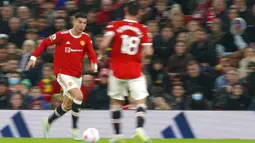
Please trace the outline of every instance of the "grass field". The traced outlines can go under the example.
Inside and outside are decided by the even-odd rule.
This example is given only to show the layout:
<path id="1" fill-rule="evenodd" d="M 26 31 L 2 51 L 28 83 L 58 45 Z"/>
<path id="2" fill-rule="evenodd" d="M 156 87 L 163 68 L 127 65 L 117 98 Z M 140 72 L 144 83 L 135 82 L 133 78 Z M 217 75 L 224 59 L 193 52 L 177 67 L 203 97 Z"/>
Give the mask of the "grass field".
<path id="1" fill-rule="evenodd" d="M 153 143 L 255 143 L 255 140 L 209 140 L 191 139 L 168 139 L 170 140 L 164 139 L 157 139 L 153 140 Z M 83 141 L 75 141 L 71 139 L 27 139 L 7 138 L 0 138 L 0 143 L 83 143 Z M 136 140 L 130 140 L 132 139 L 128 140 L 127 139 L 127 143 L 141 143 Z M 108 143 L 108 139 L 102 139 L 98 142 L 101 143 Z"/>

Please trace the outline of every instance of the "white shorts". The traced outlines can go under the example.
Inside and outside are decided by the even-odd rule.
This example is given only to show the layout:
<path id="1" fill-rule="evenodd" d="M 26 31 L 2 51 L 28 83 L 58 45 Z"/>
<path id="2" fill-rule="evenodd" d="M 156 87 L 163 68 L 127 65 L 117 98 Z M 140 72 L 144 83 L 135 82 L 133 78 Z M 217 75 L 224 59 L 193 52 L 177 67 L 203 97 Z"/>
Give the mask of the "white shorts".
<path id="1" fill-rule="evenodd" d="M 69 90 L 73 89 L 74 88 L 78 88 L 80 89 L 82 81 L 82 78 L 79 78 L 63 74 L 58 74 L 57 76 L 57 80 L 60 85 L 63 89 L 63 95 L 65 95 L 69 97 L 71 99 L 72 99 L 71 94 L 70 95 Z"/>
<path id="2" fill-rule="evenodd" d="M 120 100 L 124 100 L 124 97 L 129 95 L 128 92 L 130 92 L 130 96 L 135 100 L 140 100 L 145 98 L 149 95 L 147 89 L 147 85 L 146 80 L 144 76 L 139 77 L 139 78 L 128 80 L 124 80 L 116 78 L 111 71 L 109 76 L 108 89 L 108 95 L 113 99 Z"/>

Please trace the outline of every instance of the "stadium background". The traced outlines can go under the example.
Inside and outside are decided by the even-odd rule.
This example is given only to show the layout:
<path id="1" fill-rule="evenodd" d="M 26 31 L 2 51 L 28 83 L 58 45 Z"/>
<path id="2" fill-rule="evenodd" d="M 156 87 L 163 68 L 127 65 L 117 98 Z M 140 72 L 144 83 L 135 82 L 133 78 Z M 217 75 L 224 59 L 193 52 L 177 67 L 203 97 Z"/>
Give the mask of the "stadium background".
<path id="1" fill-rule="evenodd" d="M 150 94 L 148 101 L 149 110 L 255 110 L 255 55 L 254 51 L 255 41 L 255 9 L 255 0 L 137 0 L 142 4 L 143 10 L 140 22 L 147 25 L 153 37 L 153 46 L 155 53 L 152 58 L 143 60 L 143 69 L 148 81 L 148 87 Z M 123 19 L 123 4 L 129 0 L 0 0 L 1 13 L 0 20 L 0 87 L 1 131 L 2 135 L 12 128 L 11 119 L 17 117 L 20 112 L 16 111 L 25 109 L 36 110 L 46 110 L 53 109 L 59 105 L 62 99 L 61 90 L 53 74 L 53 60 L 54 46 L 48 48 L 41 56 L 35 68 L 29 71 L 23 71 L 34 48 L 46 37 L 58 31 L 71 28 L 72 15 L 79 10 L 88 14 L 88 24 L 85 32 L 92 36 L 95 49 L 98 55 L 100 73 L 94 74 L 87 70 L 88 62 L 84 59 L 84 73 L 82 89 L 84 96 L 83 109 L 105 110 L 109 108 L 109 99 L 107 95 L 108 59 L 111 48 L 108 49 L 108 53 L 101 53 L 98 46 L 102 38 L 104 26 L 110 21 Z M 224 138 L 247 138 L 254 137 L 252 131 L 254 115 L 252 111 L 244 112 L 232 117 L 230 112 L 225 111 L 229 116 L 223 117 L 225 112 L 217 113 L 212 116 L 205 117 L 191 112 L 187 113 L 187 117 L 181 118 L 190 121 L 195 133 L 195 137 L 202 138 L 210 137 L 217 132 Z M 170 121 L 156 131 L 161 132 L 167 129 L 167 136 L 161 133 L 161 137 L 167 137 L 175 127 L 168 128 Z M 30 122 L 30 111 L 21 111 L 21 117 L 20 121 Z M 204 128 L 199 131 L 199 122 L 194 122 L 199 118 L 211 121 L 203 124 Z M 167 111 L 169 117 L 164 116 L 167 123 L 169 119 L 176 121 L 172 112 Z M 132 109 L 132 98 L 130 102 L 125 102 L 125 109 Z M 224 129 L 234 129 L 225 131 L 230 134 L 220 133 L 217 127 Z M 213 129 L 205 135 L 201 135 L 206 129 Z M 182 131 L 173 137 L 182 137 Z M 177 42 L 179 40 L 184 41 L 188 44 Z M 212 124 L 217 118 L 219 122 Z M 39 124 L 38 118 L 34 124 Z M 230 119 L 234 124 L 228 124 Z M 213 114 L 211 111 L 204 114 Z M 152 118 L 149 122 L 157 120 Z M 32 133 L 37 132 L 31 128 Z M 33 126 L 28 123 L 28 128 Z M 14 111 L 7 113 L 10 109 Z M 104 114 L 108 114 L 106 110 Z"/>

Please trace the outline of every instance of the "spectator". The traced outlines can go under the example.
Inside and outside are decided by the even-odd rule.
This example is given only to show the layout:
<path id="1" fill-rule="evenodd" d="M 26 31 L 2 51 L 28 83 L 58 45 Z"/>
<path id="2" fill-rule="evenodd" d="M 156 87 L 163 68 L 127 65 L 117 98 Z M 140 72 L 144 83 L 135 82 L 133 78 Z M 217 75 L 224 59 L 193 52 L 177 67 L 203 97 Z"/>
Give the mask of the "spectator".
<path id="1" fill-rule="evenodd" d="M 247 48 L 245 49 L 244 50 L 244 57 L 239 63 L 239 68 L 240 78 L 243 78 L 247 76 L 250 71 L 248 65 L 249 63 L 253 61 L 254 62 L 255 62 L 255 58 L 254 49 L 252 48 Z"/>
<path id="2" fill-rule="evenodd" d="M 225 58 L 220 60 L 222 61 L 221 62 L 222 70 L 220 74 L 221 75 L 217 77 L 215 81 L 215 89 L 217 89 L 228 84 L 228 78 L 232 77 L 230 76 L 231 74 L 232 69 L 234 73 L 234 71 L 235 71 L 233 67 L 231 67 L 229 60 L 230 59 Z M 238 79 L 237 77 L 234 79 Z M 228 73 L 229 71 L 230 73 Z"/>
<path id="3" fill-rule="evenodd" d="M 109 109 L 109 103 L 110 101 L 108 96 L 107 95 L 107 83 L 109 72 L 109 70 L 107 69 L 101 69 L 99 75 L 100 83 L 94 88 L 93 89 L 88 96 L 88 104 L 90 108 L 95 109 L 102 109 L 106 110 Z"/>
<path id="4" fill-rule="evenodd" d="M 78 12 L 78 9 L 75 1 L 71 0 L 73 1 L 66 1 L 65 4 L 65 8 L 68 14 L 68 15 L 72 15 L 77 12 Z"/>
<path id="5" fill-rule="evenodd" d="M 54 17 L 61 17 L 66 19 L 67 22 L 69 19 L 67 11 L 66 12 L 65 8 L 57 8 L 54 14 Z"/>
<path id="6" fill-rule="evenodd" d="M 224 0 L 213 0 L 212 2 L 213 10 L 216 16 L 216 17 L 221 19 L 221 21 L 223 21 L 227 20 L 226 17 L 227 19 L 226 8 L 226 1 Z"/>
<path id="7" fill-rule="evenodd" d="M 229 69 L 231 70 L 227 71 L 225 75 L 222 75 L 222 78 L 218 79 L 216 84 L 216 88 L 219 87 L 217 88 L 224 86 L 231 85 L 236 83 L 239 82 L 239 75 L 236 69 Z"/>
<path id="8" fill-rule="evenodd" d="M 124 19 L 124 12 L 125 4 L 129 1 L 127 0 L 119 0 L 120 6 L 114 10 L 113 10 L 112 14 L 110 18 L 110 21 L 115 21 Z"/>
<path id="9" fill-rule="evenodd" d="M 48 102 L 50 102 L 52 95 L 60 92 L 60 86 L 57 82 L 55 78 L 53 68 L 53 64 L 49 63 L 47 63 L 43 65 L 42 72 L 42 76 L 43 74 L 42 80 L 37 83 L 37 84 L 40 88 L 41 93 L 44 95 L 44 100 Z"/>
<path id="10" fill-rule="evenodd" d="M 164 89 L 163 92 L 165 93 L 169 93 L 170 86 L 169 79 L 167 74 L 163 69 L 163 65 L 162 60 L 157 57 L 153 60 L 153 63 L 151 69 L 149 71 L 151 82 L 151 86 L 154 87 L 159 87 Z"/>
<path id="11" fill-rule="evenodd" d="M 184 15 L 182 12 L 181 6 L 179 4 L 176 4 L 172 5 L 172 7 L 169 11 L 168 19 L 169 18 L 171 21 L 172 17 L 174 17 L 176 15 Z"/>
<path id="12" fill-rule="evenodd" d="M 27 29 L 25 37 L 27 40 L 31 40 L 36 41 L 39 35 L 38 36 L 38 32 L 37 29 L 33 28 L 29 29 Z"/>
<path id="13" fill-rule="evenodd" d="M 146 23 L 150 20 L 152 20 L 153 10 L 153 9 L 149 7 L 149 0 L 141 0 L 137 1 L 139 2 L 141 8 L 140 21 L 142 23 Z"/>
<path id="14" fill-rule="evenodd" d="M 101 31 L 100 26 L 96 23 L 97 17 L 97 12 L 94 8 L 93 10 L 89 11 L 87 15 L 88 15 L 86 30 L 88 32 L 93 34 L 93 36 L 99 34 Z"/>
<path id="15" fill-rule="evenodd" d="M 25 109 L 28 107 L 24 107 L 23 104 L 23 99 L 21 94 L 17 92 L 15 93 L 14 93 L 11 95 L 8 107 L 8 109 L 20 110 L 21 109 Z"/>
<path id="16" fill-rule="evenodd" d="M 8 43 L 9 36 L 5 34 L 0 34 L 0 48 L 4 48 L 2 47 L 6 46 L 4 45 Z"/>
<path id="17" fill-rule="evenodd" d="M 21 27 L 24 28 L 27 23 L 27 21 L 30 16 L 30 12 L 28 8 L 29 7 L 24 6 L 20 6 L 19 8 L 18 6 L 17 13 L 19 20 L 20 18 L 21 23 Z"/>
<path id="18" fill-rule="evenodd" d="M 62 94 L 55 94 L 52 96 L 51 105 L 51 109 L 57 109 L 55 108 L 62 104 L 63 96 Z"/>
<path id="19" fill-rule="evenodd" d="M 191 97 L 188 98 L 186 103 L 185 106 L 185 110 L 211 110 L 213 109 L 212 106 L 211 102 L 210 102 L 206 99 L 204 94 L 197 89 L 199 91 L 194 90 L 197 91 L 193 93 L 192 92 Z"/>
<path id="20" fill-rule="evenodd" d="M 41 16 L 39 17 L 38 17 L 37 21 L 37 25 L 38 33 L 39 37 L 47 37 L 52 33 L 50 33 L 48 28 L 49 28 L 48 20 L 46 16 Z"/>
<path id="21" fill-rule="evenodd" d="M 154 109 L 159 110 L 170 110 L 171 108 L 165 100 L 161 97 L 157 97 L 153 99 Z"/>
<path id="22" fill-rule="evenodd" d="M 43 110 L 44 108 L 41 102 L 39 101 L 34 101 L 32 104 L 31 109 L 34 110 Z"/>
<path id="23" fill-rule="evenodd" d="M 173 27 L 174 37 L 176 38 L 179 33 L 183 31 L 184 31 L 184 19 L 183 15 L 174 15 L 171 20 L 171 23 Z"/>
<path id="24" fill-rule="evenodd" d="M 162 28 L 160 34 L 156 36 L 153 38 L 153 42 L 154 54 L 158 56 L 162 59 L 163 63 L 164 66 L 165 64 L 166 66 L 168 57 L 172 55 L 174 51 L 174 47 L 173 46 L 175 42 L 175 39 L 173 37 L 173 32 L 171 27 L 166 26 Z"/>
<path id="25" fill-rule="evenodd" d="M 199 63 L 198 63 L 195 61 L 190 61 L 187 66 L 187 71 L 188 75 L 184 78 L 185 90 L 186 91 L 188 95 L 192 95 L 194 89 L 199 88 L 201 91 L 198 92 L 203 92 L 204 98 L 208 100 L 211 100 L 212 98 L 212 91 L 214 83 L 214 79 L 209 75 L 206 73 L 202 73 L 200 70 Z"/>
<path id="26" fill-rule="evenodd" d="M 254 98 L 254 102 L 255 100 L 255 62 L 251 61 L 250 63 L 249 61 L 248 68 L 249 72 L 247 76 L 247 77 L 244 78 L 245 82 L 246 80 L 246 86 L 248 87 L 246 87 L 250 96 Z"/>
<path id="27" fill-rule="evenodd" d="M 168 62 L 168 72 L 171 73 L 175 73 L 182 74 L 186 73 L 186 66 L 190 60 L 191 61 L 194 60 L 193 56 L 191 54 L 187 53 L 187 43 L 184 41 L 177 41 L 175 47 L 175 54 L 169 57 Z"/>
<path id="28" fill-rule="evenodd" d="M 152 20 L 151 20 L 147 22 L 149 33 L 151 33 L 153 38 L 157 35 L 158 35 L 159 31 L 159 26 L 157 22 L 158 21 Z"/>
<path id="29" fill-rule="evenodd" d="M 54 18 L 54 29 L 52 33 L 52 34 L 58 32 L 59 31 L 63 31 L 67 30 L 67 26 L 66 19 L 62 17 L 58 17 Z"/>
<path id="30" fill-rule="evenodd" d="M 21 28 L 21 23 L 20 19 L 16 17 L 13 17 L 9 19 L 8 24 L 8 28 L 4 29 L 3 32 L 8 35 L 9 35 L 9 42 L 11 42 L 17 45 L 18 48 L 20 48 L 25 38 L 25 33 Z"/>
<path id="31" fill-rule="evenodd" d="M 247 110 L 249 106 L 250 102 L 249 99 L 249 95 L 246 93 L 245 92 L 242 85 L 237 83 L 233 85 L 231 91 L 229 93 L 226 104 L 225 105 L 224 109 L 229 110 Z"/>
<path id="32" fill-rule="evenodd" d="M 96 0 L 79 0 L 78 3 L 78 7 L 80 11 L 81 9 L 81 12 L 87 13 L 93 9 L 97 9 L 98 11 L 98 7 L 100 7 Z"/>
<path id="33" fill-rule="evenodd" d="M 187 32 L 183 31 L 184 32 L 180 32 L 177 36 L 176 41 L 181 41 L 188 42 L 188 37 Z M 189 48 L 189 46 L 187 43 L 187 48 Z"/>
<path id="34" fill-rule="evenodd" d="M 219 56 L 223 56 L 220 50 L 222 47 L 221 43 L 224 36 L 224 32 L 223 34 L 221 23 L 223 22 L 218 18 L 217 18 L 213 20 L 211 24 L 211 32 L 209 38 L 210 41 L 216 44 L 216 49 L 218 57 Z"/>
<path id="35" fill-rule="evenodd" d="M 157 0 L 156 3 L 155 8 L 152 15 L 151 14 L 152 19 L 159 21 L 160 26 L 161 26 L 165 25 L 168 17 L 168 13 L 167 0 Z"/>
<path id="36" fill-rule="evenodd" d="M 227 19 L 224 21 L 223 22 L 223 31 L 225 32 L 229 32 L 229 30 L 231 26 L 231 21 L 238 17 L 239 17 L 239 15 L 238 11 L 236 7 L 233 6 L 229 8 L 228 11 Z"/>
<path id="37" fill-rule="evenodd" d="M 83 78 L 81 88 L 81 90 L 83 94 L 83 107 L 86 107 L 86 105 L 88 101 L 88 96 L 93 88 L 94 88 L 95 85 L 93 76 L 91 75 L 87 75 L 89 74 L 83 76 Z"/>
<path id="38" fill-rule="evenodd" d="M 6 48 L 0 48 L 0 70 L 2 74 L 3 70 L 3 66 L 5 65 L 7 55 L 7 51 Z"/>
<path id="39" fill-rule="evenodd" d="M 217 59 L 216 54 L 215 44 L 212 43 L 208 40 L 206 31 L 202 29 L 198 29 L 196 32 L 196 42 L 194 42 L 189 50 L 189 51 L 200 64 L 201 66 L 206 68 L 210 67 L 214 67 L 217 63 Z"/>
<path id="40" fill-rule="evenodd" d="M 11 95 L 10 91 L 8 89 L 8 82 L 3 78 L 1 78 L 0 81 L 0 109 L 5 109 L 7 107 L 8 101 Z"/>
<path id="41" fill-rule="evenodd" d="M 31 88 L 30 95 L 31 97 L 32 95 L 32 103 L 29 105 L 31 106 L 33 102 L 38 100 L 39 101 L 43 104 L 45 108 L 49 108 L 49 104 L 45 101 L 45 96 L 41 94 L 41 91 L 39 86 L 34 86 Z"/>
<path id="42" fill-rule="evenodd" d="M 249 40 L 248 33 L 246 32 L 246 28 L 247 26 L 245 20 L 241 18 L 235 18 L 232 22 L 230 31 L 225 35 L 222 41 L 222 45 L 224 46 L 224 49 L 220 49 L 222 50 L 221 52 L 222 54 L 220 55 L 227 55 L 236 54 L 233 52 L 238 52 L 238 50 L 242 50 L 248 46 Z"/>
<path id="43" fill-rule="evenodd" d="M 13 7 L 10 5 L 6 5 L 2 7 L 1 10 L 0 26 L 0 30 L 1 32 L 7 29 L 8 29 L 8 23 L 9 19 L 13 16 L 14 12 L 13 11 Z"/>
<path id="44" fill-rule="evenodd" d="M 18 66 L 19 68 L 18 64 L 19 66 L 19 60 L 15 58 L 12 58 L 8 59 L 7 63 L 5 65 L 6 67 L 4 69 L 6 73 L 11 72 L 15 72 L 19 71 Z"/>
<path id="45" fill-rule="evenodd" d="M 111 0 L 102 0 L 101 3 L 101 9 L 100 9 L 98 14 L 97 17 L 97 24 L 99 25 L 103 25 L 110 20 L 110 17 L 112 13 L 113 9 L 113 1 Z"/>
<path id="46" fill-rule="evenodd" d="M 8 54 L 7 58 L 10 59 L 15 59 L 15 58 L 19 59 L 20 54 L 15 44 L 11 43 L 8 43 L 6 46 L 7 50 L 7 54 Z"/>
<path id="47" fill-rule="evenodd" d="M 192 21 L 189 21 L 187 25 L 188 33 L 188 43 L 189 47 L 188 45 L 189 48 L 191 44 L 195 41 L 195 37 L 196 35 L 195 34 L 198 29 L 201 28 L 198 21 L 194 20 L 190 20 Z"/>
<path id="48" fill-rule="evenodd" d="M 181 85 L 174 85 L 172 88 L 172 96 L 170 96 L 169 105 L 172 110 L 184 110 L 185 106 L 185 91 L 183 86 Z"/>
<path id="49" fill-rule="evenodd" d="M 35 18 L 31 18 L 31 17 L 27 19 L 27 21 L 25 29 L 31 29 L 29 28 L 36 29 L 37 23 Z"/>
<path id="50" fill-rule="evenodd" d="M 241 18 L 245 20 L 244 21 L 248 22 L 247 23 L 247 25 L 252 25 L 251 15 L 248 10 L 246 4 L 246 0 L 234 0 L 234 3 L 233 4 L 237 9 Z"/>
<path id="51" fill-rule="evenodd" d="M 54 4 L 52 1 L 45 1 L 40 5 L 43 10 L 41 14 L 40 15 L 47 19 L 48 24 L 49 24 L 48 26 L 52 25 L 53 20 L 53 16 Z"/>

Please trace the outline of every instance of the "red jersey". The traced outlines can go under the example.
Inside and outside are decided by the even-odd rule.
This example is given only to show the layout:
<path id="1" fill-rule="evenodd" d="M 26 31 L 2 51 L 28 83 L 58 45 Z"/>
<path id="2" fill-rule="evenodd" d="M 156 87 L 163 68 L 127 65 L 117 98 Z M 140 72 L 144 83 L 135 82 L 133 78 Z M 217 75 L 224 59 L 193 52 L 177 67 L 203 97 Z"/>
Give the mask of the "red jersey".
<path id="1" fill-rule="evenodd" d="M 59 73 L 65 74 L 71 76 L 77 77 L 81 77 L 83 64 L 84 55 L 87 54 L 90 61 L 97 64 L 97 60 L 96 55 L 94 51 L 91 39 L 86 33 L 83 33 L 79 36 L 75 36 L 71 34 L 71 30 L 67 30 L 69 31 L 58 32 L 54 34 L 43 40 L 39 47 L 33 52 L 32 56 L 38 57 L 45 49 L 48 46 L 56 44 L 56 46 L 54 56 L 54 72 L 56 76 Z"/>
<path id="2" fill-rule="evenodd" d="M 141 53 L 143 44 L 144 45 L 152 45 L 150 37 L 148 32 L 148 28 L 144 25 L 132 20 L 124 20 L 126 19 L 119 21 L 110 22 L 106 28 L 106 35 L 109 35 L 108 34 L 113 36 L 112 41 L 112 48 L 110 60 L 110 67 L 113 72 L 114 76 L 115 76 L 120 79 L 134 79 L 140 77 L 142 74 L 141 68 L 142 58 L 142 53 Z"/>

